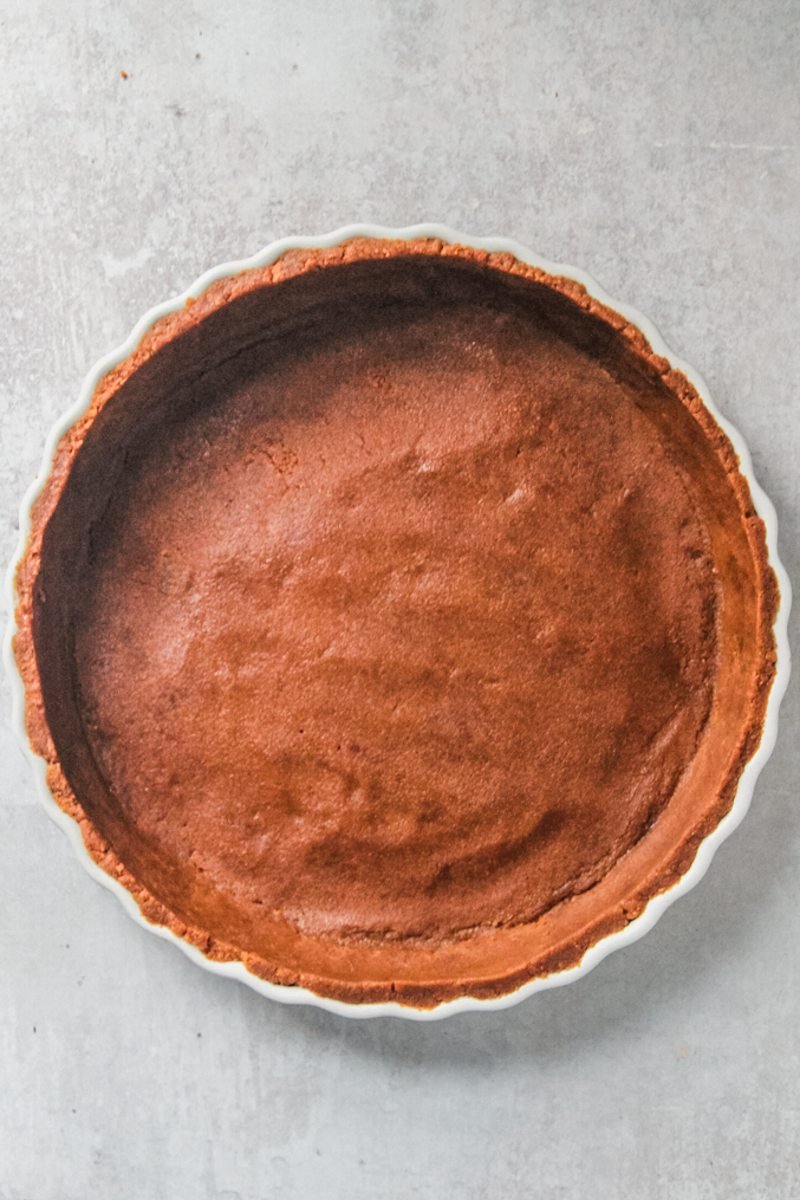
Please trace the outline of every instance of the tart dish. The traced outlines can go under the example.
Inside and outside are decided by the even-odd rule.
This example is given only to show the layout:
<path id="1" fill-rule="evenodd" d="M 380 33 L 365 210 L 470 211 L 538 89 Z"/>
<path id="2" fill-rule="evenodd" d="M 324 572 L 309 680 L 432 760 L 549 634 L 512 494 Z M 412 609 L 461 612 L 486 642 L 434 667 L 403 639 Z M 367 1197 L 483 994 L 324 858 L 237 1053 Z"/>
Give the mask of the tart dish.
<path id="1" fill-rule="evenodd" d="M 688 874 L 700 847 L 730 811 L 742 773 L 761 742 L 776 665 L 777 586 L 763 522 L 735 449 L 693 384 L 629 320 L 570 277 L 545 270 L 524 256 L 435 236 L 337 238 L 229 272 L 156 321 L 93 384 L 85 407 L 60 438 L 33 506 L 16 577 L 14 656 L 24 687 L 27 734 L 59 810 L 79 826 L 86 853 L 151 923 L 195 948 L 196 956 L 282 995 L 409 1011 L 517 995 L 567 974 Z"/>

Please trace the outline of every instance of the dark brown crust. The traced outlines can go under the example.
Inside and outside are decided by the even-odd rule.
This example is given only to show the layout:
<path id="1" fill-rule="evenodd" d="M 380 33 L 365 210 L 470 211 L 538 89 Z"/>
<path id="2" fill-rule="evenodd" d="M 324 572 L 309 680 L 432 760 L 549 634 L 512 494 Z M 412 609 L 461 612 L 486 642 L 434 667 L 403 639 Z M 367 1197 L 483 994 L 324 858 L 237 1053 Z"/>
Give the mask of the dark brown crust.
<path id="1" fill-rule="evenodd" d="M 48 786 L 58 806 L 78 823 L 87 851 L 100 868 L 117 881 L 133 896 L 146 920 L 166 927 L 214 961 L 241 961 L 252 974 L 275 983 L 308 988 L 317 994 L 357 1004 L 390 1000 L 425 1009 L 462 995 L 485 998 L 505 995 L 529 980 L 577 965 L 588 948 L 637 917 L 651 898 L 674 885 L 690 867 L 699 846 L 731 807 L 740 775 L 759 744 L 776 660 L 773 627 L 778 605 L 777 583 L 768 561 L 764 524 L 754 511 L 748 483 L 741 473 L 733 447 L 687 379 L 652 351 L 643 334 L 615 311 L 599 303 L 574 280 L 551 276 L 504 253 L 495 254 L 429 239 L 407 242 L 355 239 L 327 250 L 289 251 L 271 265 L 219 281 L 183 309 L 157 320 L 132 355 L 102 378 L 86 412 L 63 437 L 55 453 L 52 468 L 32 509 L 30 535 L 16 575 L 17 601 L 14 652 L 26 693 L 26 726 L 32 749 L 46 761 Z M 625 339 L 635 354 L 654 369 L 694 418 L 722 464 L 737 502 L 754 563 L 758 587 L 758 662 L 747 721 L 712 804 L 657 873 L 632 886 L 627 899 L 593 915 L 579 934 L 520 966 L 487 978 L 396 984 L 374 984 L 285 969 L 217 941 L 203 929 L 188 927 L 138 882 L 93 825 L 72 790 L 59 761 L 45 714 L 42 687 L 33 640 L 33 604 L 45 529 L 59 501 L 75 457 L 98 413 L 140 366 L 161 347 L 234 298 L 305 273 L 351 262 L 400 256 L 453 256 L 549 286 L 607 323 Z"/>

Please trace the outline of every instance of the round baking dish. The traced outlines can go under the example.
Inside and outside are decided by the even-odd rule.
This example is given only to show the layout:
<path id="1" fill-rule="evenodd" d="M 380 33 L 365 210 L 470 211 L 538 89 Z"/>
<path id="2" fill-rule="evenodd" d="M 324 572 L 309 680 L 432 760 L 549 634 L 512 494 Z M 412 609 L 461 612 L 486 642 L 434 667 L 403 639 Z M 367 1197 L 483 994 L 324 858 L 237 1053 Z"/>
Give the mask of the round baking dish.
<path id="1" fill-rule="evenodd" d="M 778 559 L 775 511 L 753 477 L 748 452 L 739 434 L 718 414 L 698 376 L 667 350 L 648 321 L 606 297 L 592 281 L 572 268 L 551 264 L 506 239 L 474 239 L 435 225 L 402 230 L 355 225 L 321 238 L 295 238 L 275 243 L 251 259 L 224 265 L 206 274 L 182 296 L 147 313 L 125 344 L 94 367 L 75 406 L 51 433 L 41 473 L 22 505 L 19 551 L 9 575 L 11 618 L 5 645 L 17 725 L 49 812 L 66 831 L 90 873 L 115 892 L 138 922 L 174 942 L 205 968 L 235 978 L 284 1003 L 313 1003 L 350 1016 L 395 1015 L 427 1020 L 462 1011 L 509 1006 L 534 992 L 578 979 L 608 953 L 646 933 L 670 903 L 699 881 L 719 844 L 744 816 L 759 772 L 776 741 L 778 707 L 788 679 L 788 581 Z M 753 570 L 751 610 L 743 608 L 742 623 L 753 619 L 752 647 L 730 614 L 736 603 L 726 599 L 720 670 L 715 676 L 713 705 L 701 721 L 721 728 L 718 757 L 701 765 L 700 749 L 674 793 L 699 798 L 696 820 L 681 816 L 683 833 L 670 832 L 669 815 L 653 810 L 609 872 L 554 903 L 547 946 L 535 948 L 529 933 L 535 921 L 503 924 L 488 911 L 443 948 L 412 932 L 374 945 L 360 934 L 346 944 L 287 928 L 283 914 L 266 908 L 257 939 L 222 895 L 209 900 L 210 883 L 195 884 L 195 866 L 138 857 L 140 849 L 125 842 L 124 818 L 90 794 L 103 772 L 90 761 L 97 750 L 76 750 L 75 651 L 71 631 L 80 583 L 60 586 L 80 557 L 92 563 L 94 529 L 102 524 L 127 458 L 128 412 L 115 397 L 167 348 L 192 372 L 209 316 L 218 315 L 216 338 L 230 336 L 231 358 L 248 353 L 259 314 L 224 325 L 237 303 L 298 279 L 336 280 L 337 267 L 362 263 L 381 271 L 385 260 L 419 264 L 398 278 L 379 281 L 405 306 L 436 294 L 453 304 L 453 289 L 484 289 L 468 299 L 490 311 L 520 302 L 518 292 L 501 301 L 484 296 L 489 274 L 505 288 L 545 290 L 550 298 L 543 318 L 587 354 L 610 365 L 621 373 L 620 386 L 638 386 L 679 396 L 688 456 L 695 441 L 714 442 L 722 484 L 708 484 L 708 505 L 721 504 L 720 529 L 736 506 L 747 535 L 728 566 L 713 560 L 722 587 Z M 319 295 L 271 319 L 276 341 L 287 328 L 297 338 L 318 319 Z M 74 469 L 76 458 L 99 416 L 106 441 L 92 471 Z M 716 698 L 735 694 L 739 684 L 749 693 L 747 712 Z M 357 311 L 363 315 L 382 304 L 374 281 Z M 440 263 L 467 270 L 455 284 L 436 277 Z M 553 832 L 552 810 L 536 825 L 537 837 Z M 159 436 L 157 404 L 147 426 L 151 441 Z M 657 865 L 636 865 L 655 841 Z M 343 302 L 334 290 L 318 293 L 327 307 Z M 294 464 L 269 458 L 279 475 Z M 701 549 L 688 550 L 691 558 L 708 558 Z M 146 426 L 144 408 L 134 419 Z"/>

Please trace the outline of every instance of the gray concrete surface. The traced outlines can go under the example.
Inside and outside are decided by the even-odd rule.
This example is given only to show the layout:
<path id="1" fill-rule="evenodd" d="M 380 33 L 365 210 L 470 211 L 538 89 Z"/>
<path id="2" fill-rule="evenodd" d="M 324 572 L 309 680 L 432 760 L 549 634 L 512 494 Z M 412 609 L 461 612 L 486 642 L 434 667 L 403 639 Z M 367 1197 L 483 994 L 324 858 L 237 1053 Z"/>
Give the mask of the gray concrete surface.
<path id="1" fill-rule="evenodd" d="M 612 292 L 652 316 L 672 346 L 705 374 L 720 405 L 741 427 L 782 520 L 782 555 L 798 579 L 800 424 L 798 74 L 800 9 L 790 0 L 739 3 L 383 2 L 153 2 L 0 2 L 0 244 L 3 296 L 0 336 L 0 553 L 7 560 L 15 539 L 17 501 L 38 465 L 46 429 L 71 401 L 90 363 L 122 338 L 144 309 L 186 285 L 202 269 L 287 233 L 324 231 L 346 221 L 441 219 L 477 233 L 509 233 L 551 257 L 583 265 Z M 0 1200 L 203 1200 L 480 1198 L 682 1200 L 785 1200 L 800 1195 L 800 1068 L 798 684 L 785 704 L 782 738 L 745 825 L 721 851 L 706 881 L 637 946 L 611 958 L 578 986 L 538 997 L 506 1014 L 466 1017 L 435 1026 L 346 1022 L 317 1011 L 284 1009 L 201 971 L 139 928 L 83 872 L 37 803 L 28 770 L 5 725 L 0 737 Z"/>

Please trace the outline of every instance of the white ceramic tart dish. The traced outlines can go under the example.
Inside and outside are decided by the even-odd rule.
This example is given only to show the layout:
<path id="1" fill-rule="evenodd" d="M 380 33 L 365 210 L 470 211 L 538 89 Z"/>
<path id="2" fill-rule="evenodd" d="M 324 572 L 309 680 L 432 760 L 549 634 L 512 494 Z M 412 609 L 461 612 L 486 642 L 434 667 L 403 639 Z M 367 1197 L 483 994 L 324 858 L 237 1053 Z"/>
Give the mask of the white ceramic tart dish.
<path id="1" fill-rule="evenodd" d="M 50 433 L 40 474 L 21 506 L 19 549 L 8 575 L 10 618 L 4 648 L 17 728 L 43 800 L 91 874 L 115 893 L 135 919 L 206 967 L 284 1003 L 310 1003 L 349 1017 L 392 1015 L 419 1020 L 507 1007 L 536 992 L 577 980 L 613 950 L 632 943 L 704 875 L 718 846 L 742 820 L 777 735 L 778 709 L 789 678 L 789 581 L 778 559 L 776 513 L 756 481 L 742 436 L 717 412 L 699 376 L 667 349 L 650 323 L 574 268 L 548 262 L 509 239 L 469 237 L 435 224 L 396 229 L 355 225 L 318 238 L 288 238 L 205 274 L 184 294 L 148 312 L 125 343 L 91 370 L 76 404 Z"/>

